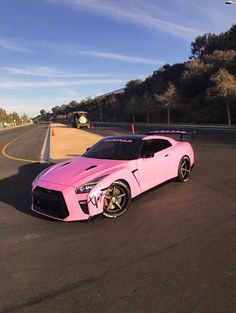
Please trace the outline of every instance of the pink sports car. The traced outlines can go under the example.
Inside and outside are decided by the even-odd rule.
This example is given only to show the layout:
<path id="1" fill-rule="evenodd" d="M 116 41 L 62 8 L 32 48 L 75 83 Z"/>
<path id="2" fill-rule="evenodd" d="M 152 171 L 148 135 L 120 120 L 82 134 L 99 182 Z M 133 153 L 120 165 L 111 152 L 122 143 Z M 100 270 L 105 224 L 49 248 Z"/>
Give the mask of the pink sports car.
<path id="1" fill-rule="evenodd" d="M 120 216 L 126 212 L 132 198 L 158 185 L 175 178 L 183 182 L 187 181 L 194 163 L 194 155 L 191 143 L 163 136 L 167 131 L 157 131 L 145 134 L 129 135 L 121 135 L 106 137 L 89 149 L 81 156 L 52 166 L 40 173 L 33 182 L 32 187 L 32 210 L 40 214 L 59 220 L 66 221 L 87 220 L 94 216 L 102 213 L 106 216 L 112 218 Z M 183 136 L 186 132 L 172 132 L 167 133 L 177 133 Z"/>

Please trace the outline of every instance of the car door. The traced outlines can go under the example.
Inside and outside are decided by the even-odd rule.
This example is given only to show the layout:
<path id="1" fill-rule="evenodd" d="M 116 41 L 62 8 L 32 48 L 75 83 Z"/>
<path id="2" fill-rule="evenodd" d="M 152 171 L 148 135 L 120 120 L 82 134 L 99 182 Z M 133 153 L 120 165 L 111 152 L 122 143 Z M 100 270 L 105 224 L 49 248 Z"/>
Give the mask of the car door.
<path id="1" fill-rule="evenodd" d="M 150 139 L 148 140 L 144 140 L 143 146 L 141 150 L 140 157 L 138 160 L 138 169 L 139 175 L 140 185 L 142 192 L 147 190 L 159 184 L 163 183 L 166 179 L 166 175 L 169 163 L 169 159 L 168 146 L 162 142 L 164 141 L 160 139 Z"/>

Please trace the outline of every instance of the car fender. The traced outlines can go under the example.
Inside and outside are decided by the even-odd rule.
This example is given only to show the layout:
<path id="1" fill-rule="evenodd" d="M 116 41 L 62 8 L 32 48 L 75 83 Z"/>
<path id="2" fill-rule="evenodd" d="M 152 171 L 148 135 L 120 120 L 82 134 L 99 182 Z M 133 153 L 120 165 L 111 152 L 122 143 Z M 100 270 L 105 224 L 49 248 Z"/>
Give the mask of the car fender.
<path id="1" fill-rule="evenodd" d="M 191 167 L 193 166 L 194 162 L 194 153 L 191 144 L 187 142 L 183 142 L 179 147 L 177 155 L 177 168 L 175 173 L 177 177 L 178 173 L 178 167 L 181 160 L 184 156 L 188 156 L 190 160 Z"/>
<path id="2" fill-rule="evenodd" d="M 187 156 L 189 157 L 191 166 L 194 164 L 194 154 L 193 149 L 190 143 L 186 142 L 183 142 L 180 148 L 180 153 L 178 163 L 179 165 L 179 163 L 182 158 L 182 157 Z"/>
<path id="3" fill-rule="evenodd" d="M 139 194 L 140 194 L 141 190 L 140 185 L 138 179 L 135 175 L 134 170 L 133 172 L 128 168 L 121 168 L 110 174 L 100 181 L 92 190 L 88 195 L 87 201 L 88 205 L 89 215 L 92 216 L 96 215 L 103 212 L 103 207 L 104 197 L 106 193 L 107 190 L 114 181 L 120 180 L 126 183 L 130 189 L 131 199 Z"/>
<path id="4" fill-rule="evenodd" d="M 167 175 L 168 179 L 171 179 L 177 177 L 179 164 L 181 160 L 184 156 L 188 156 L 190 160 L 191 166 L 193 166 L 194 162 L 194 153 L 191 144 L 187 142 L 178 142 L 178 144 L 170 148 L 169 153 L 171 157 L 171 160 L 168 169 Z"/>

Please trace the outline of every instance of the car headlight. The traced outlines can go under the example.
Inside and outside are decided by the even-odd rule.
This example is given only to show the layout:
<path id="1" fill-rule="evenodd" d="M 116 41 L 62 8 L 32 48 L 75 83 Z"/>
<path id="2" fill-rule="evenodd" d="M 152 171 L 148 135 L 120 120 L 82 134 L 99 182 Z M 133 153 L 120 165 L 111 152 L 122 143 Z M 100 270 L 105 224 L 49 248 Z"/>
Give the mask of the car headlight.
<path id="1" fill-rule="evenodd" d="M 100 181 L 108 175 L 104 175 L 102 176 L 101 176 L 81 186 L 76 189 L 75 192 L 76 194 L 85 193 L 89 193 L 95 186 Z"/>

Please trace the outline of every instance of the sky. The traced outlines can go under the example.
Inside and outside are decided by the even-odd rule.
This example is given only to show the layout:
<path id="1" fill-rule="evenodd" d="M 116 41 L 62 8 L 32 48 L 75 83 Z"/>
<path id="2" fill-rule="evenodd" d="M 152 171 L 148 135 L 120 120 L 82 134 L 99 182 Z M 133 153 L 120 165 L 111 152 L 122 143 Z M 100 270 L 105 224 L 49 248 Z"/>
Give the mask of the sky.
<path id="1" fill-rule="evenodd" d="M 236 22 L 236 5 L 225 5 L 224 1 L 218 0 L 171 0 L 167 1 L 153 0 L 6 0 L 0 0 L 0 107 L 4 109 L 9 113 L 15 111 L 20 114 L 26 113 L 30 117 L 37 116 L 42 108 L 48 111 L 54 106 L 68 103 L 73 100 L 79 101 L 87 97 L 95 97 L 124 87 L 127 81 L 134 79 L 144 79 L 162 66 L 167 63 L 171 64 L 186 61 L 191 53 L 191 42 L 199 35 L 210 32 L 218 34 L 225 31 Z"/>

